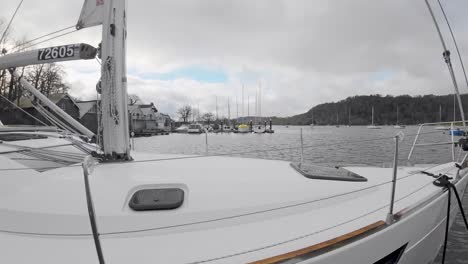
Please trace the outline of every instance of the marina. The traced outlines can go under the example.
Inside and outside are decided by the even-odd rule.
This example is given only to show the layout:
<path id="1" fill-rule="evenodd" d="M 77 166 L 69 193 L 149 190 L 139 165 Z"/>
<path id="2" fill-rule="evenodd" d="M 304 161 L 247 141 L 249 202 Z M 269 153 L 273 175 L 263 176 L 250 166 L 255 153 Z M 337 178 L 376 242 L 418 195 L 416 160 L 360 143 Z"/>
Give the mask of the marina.
<path id="1" fill-rule="evenodd" d="M 390 101 L 393 97 L 369 96 L 375 103 L 349 103 L 359 97 L 345 99 L 342 106 L 324 103 L 301 115 L 287 117 L 265 116 L 262 103 L 273 98 L 271 77 L 275 73 L 247 72 L 245 64 L 232 71 L 229 77 L 212 69 L 194 66 L 169 73 L 142 73 L 128 62 L 139 63 L 127 54 L 131 38 L 142 31 L 130 23 L 139 16 L 132 16 L 126 0 L 85 0 L 80 10 L 74 10 L 79 17 L 75 25 L 52 33 L 73 29 L 69 34 L 89 29 L 100 42 L 92 45 L 81 43 L 34 47 L 39 44 L 12 46 L 5 45 L 0 56 L 2 115 L 0 126 L 0 249 L 0 263 L 162 263 L 187 264 L 202 263 L 225 264 L 424 264 L 428 263 L 461 264 L 467 260 L 468 221 L 466 216 L 468 177 L 468 139 L 464 108 L 450 54 L 429 0 L 421 1 L 440 39 L 443 49 L 443 59 L 453 85 L 454 119 L 442 123 L 441 105 L 439 101 L 439 122 L 421 122 L 413 126 L 399 120 L 426 119 L 420 112 L 400 117 L 400 104 L 375 112 L 374 107 L 384 109 L 378 102 Z M 80 100 L 67 94 L 68 89 L 57 63 L 92 63 L 95 67 L 95 100 Z M 186 94 L 178 107 L 128 93 L 131 83 L 160 82 L 175 78 Z M 217 108 L 221 84 L 231 79 L 233 71 L 237 77 L 231 87 L 242 88 L 242 109 L 239 117 L 237 94 L 224 91 L 222 98 L 227 98 L 227 111 Z M 200 92 L 211 99 L 202 101 L 203 113 L 187 87 L 197 82 L 198 92 L 203 83 L 218 93 Z M 384 82 L 393 72 L 372 73 L 367 81 Z M 254 109 L 250 106 L 251 91 L 247 91 L 247 106 L 243 107 L 245 88 L 256 87 Z M 24 1 L 20 0 L 0 39 L 1 44 L 16 14 Z M 178 115 L 178 121 L 160 111 L 154 101 Z M 231 118 L 231 95 L 236 95 L 236 118 Z M 450 26 L 444 8 L 438 3 L 446 22 Z M 303 126 L 289 125 L 289 121 L 303 122 Z M 368 123 L 371 108 L 371 126 L 355 124 Z M 215 97 L 214 111 L 208 103 Z M 456 120 L 456 102 L 461 120 Z M 331 120 L 326 127 L 319 124 L 325 120 Z M 295 107 L 281 103 L 279 108 Z M 351 104 L 356 122 L 351 119 Z M 273 125 L 285 121 L 287 126 Z"/>

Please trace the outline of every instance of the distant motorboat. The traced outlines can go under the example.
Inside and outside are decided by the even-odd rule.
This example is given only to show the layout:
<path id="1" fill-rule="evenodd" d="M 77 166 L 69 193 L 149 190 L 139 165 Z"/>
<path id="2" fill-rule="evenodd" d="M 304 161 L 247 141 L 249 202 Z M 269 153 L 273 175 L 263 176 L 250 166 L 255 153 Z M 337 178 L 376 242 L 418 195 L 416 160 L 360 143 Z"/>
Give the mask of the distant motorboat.
<path id="1" fill-rule="evenodd" d="M 265 133 L 266 131 L 266 126 L 261 124 L 257 124 L 259 125 L 254 125 L 253 128 L 253 132 L 256 133 Z"/>
<path id="2" fill-rule="evenodd" d="M 232 132 L 232 130 L 231 126 L 227 125 L 223 125 L 222 127 L 222 131 L 225 132 Z"/>
<path id="3" fill-rule="evenodd" d="M 190 124 L 188 128 L 187 133 L 192 134 L 199 134 L 204 132 L 204 130 L 202 126 L 203 125 L 197 124 Z"/>
<path id="4" fill-rule="evenodd" d="M 444 130 L 445 131 L 450 130 L 450 127 L 446 126 L 437 126 L 433 129 L 438 130 Z"/>
<path id="5" fill-rule="evenodd" d="M 183 125 L 175 129 L 175 132 L 178 133 L 187 133 L 188 131 L 188 126 Z"/>
<path id="6" fill-rule="evenodd" d="M 458 136 L 463 136 L 465 133 L 465 131 L 458 128 L 457 129 L 453 129 L 449 130 L 449 135 Z"/>
<path id="7" fill-rule="evenodd" d="M 250 127 L 249 126 L 245 124 L 242 124 L 238 126 L 237 132 L 240 133 L 247 133 L 251 132 L 250 129 Z"/>
<path id="8" fill-rule="evenodd" d="M 367 129 L 381 129 L 381 127 L 373 125 L 369 125 L 368 127 L 367 125 Z"/>

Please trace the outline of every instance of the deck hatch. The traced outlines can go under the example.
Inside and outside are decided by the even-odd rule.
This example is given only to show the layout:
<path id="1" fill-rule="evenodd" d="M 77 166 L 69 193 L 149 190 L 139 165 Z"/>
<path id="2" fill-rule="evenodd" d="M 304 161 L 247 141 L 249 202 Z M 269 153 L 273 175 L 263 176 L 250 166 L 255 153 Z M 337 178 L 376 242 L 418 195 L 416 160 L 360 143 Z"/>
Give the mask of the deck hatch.
<path id="1" fill-rule="evenodd" d="M 293 168 L 304 176 L 311 179 L 342 181 L 363 182 L 367 181 L 367 178 L 340 167 L 339 168 L 333 167 L 329 167 L 306 164 L 290 163 Z"/>
<path id="2" fill-rule="evenodd" d="M 178 188 L 166 188 L 162 189 L 148 189 L 140 190 L 134 193 L 129 203 L 129 207 L 136 211 L 157 210 L 168 210 L 175 209 L 181 206 L 184 200 L 184 191 Z"/>

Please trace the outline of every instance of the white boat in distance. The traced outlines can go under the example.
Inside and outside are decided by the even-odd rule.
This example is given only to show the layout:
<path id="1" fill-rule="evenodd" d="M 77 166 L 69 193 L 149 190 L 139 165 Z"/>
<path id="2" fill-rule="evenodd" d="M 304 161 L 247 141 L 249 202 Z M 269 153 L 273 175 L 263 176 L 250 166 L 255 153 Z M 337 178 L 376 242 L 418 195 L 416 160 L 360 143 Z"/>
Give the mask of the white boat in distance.
<path id="1" fill-rule="evenodd" d="M 434 129 L 437 130 L 443 130 L 447 131 L 450 130 L 450 127 L 446 126 L 435 126 Z"/>
<path id="2" fill-rule="evenodd" d="M 447 202 L 450 191 L 449 182 L 462 196 L 468 183 L 466 156 L 459 162 L 418 166 L 388 168 L 374 167 L 356 167 L 330 168 L 279 161 L 208 155 L 203 156 L 166 155 L 131 152 L 126 107 L 126 4 L 124 0 L 85 1 L 78 25 L 78 29 L 102 24 L 103 34 L 101 53 L 102 62 L 102 138 L 97 146 L 88 142 L 96 136 L 43 96 L 23 78 L 19 78 L 22 86 L 63 119 L 74 132 L 48 127 L 0 127 L 0 245 L 2 249 L 0 263 L 217 263 L 258 263 L 362 264 L 383 263 L 416 264 L 432 262 L 443 242 L 445 227 L 452 223 L 458 211 L 455 201 L 450 208 Z M 78 56 L 38 61 L 40 49 L 0 57 L 0 69 L 8 69 L 23 64 L 45 63 L 82 58 Z M 436 179 L 445 179 L 447 184 L 441 187 L 434 184 Z M 73 54 L 82 51 L 73 47 Z M 451 220 L 445 218 L 447 209 Z M 13 69 L 12 75 L 20 77 Z"/>
<path id="3" fill-rule="evenodd" d="M 448 126 L 448 122 L 447 125 L 439 125 L 434 127 L 435 130 L 445 130 L 447 131 L 451 129 L 451 128 L 452 127 Z M 443 122 L 442 121 L 442 107 L 439 103 L 439 123 Z"/>
<path id="4" fill-rule="evenodd" d="M 381 129 L 381 127 L 374 125 L 374 106 L 372 106 L 372 124 L 366 127 L 369 129 Z"/>
<path id="5" fill-rule="evenodd" d="M 187 133 L 188 129 L 188 126 L 184 125 L 181 126 L 175 129 L 175 132 L 180 133 Z"/>
<path id="6" fill-rule="evenodd" d="M 263 124 L 256 124 L 258 125 L 254 125 L 253 128 L 253 132 L 256 133 L 266 133 L 266 126 Z"/>
<path id="7" fill-rule="evenodd" d="M 205 130 L 201 124 L 191 124 L 188 126 L 187 133 L 192 134 L 197 134 L 204 133 L 205 131 Z"/>
<path id="8" fill-rule="evenodd" d="M 240 124 L 237 128 L 237 132 L 240 133 L 250 133 L 251 131 L 250 126 L 246 124 Z"/>

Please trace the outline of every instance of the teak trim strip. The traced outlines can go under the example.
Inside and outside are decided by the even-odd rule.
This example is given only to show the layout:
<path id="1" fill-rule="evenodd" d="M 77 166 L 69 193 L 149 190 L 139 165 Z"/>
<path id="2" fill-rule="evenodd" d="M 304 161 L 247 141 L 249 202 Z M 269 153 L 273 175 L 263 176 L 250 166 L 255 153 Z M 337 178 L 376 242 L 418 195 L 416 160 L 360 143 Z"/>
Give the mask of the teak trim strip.
<path id="1" fill-rule="evenodd" d="M 274 264 L 283 261 L 298 257 L 320 250 L 333 246 L 337 244 L 345 241 L 380 227 L 384 226 L 386 223 L 383 221 L 379 221 L 372 224 L 359 229 L 354 231 L 332 239 L 304 248 L 294 251 L 272 257 L 265 259 L 249 263 L 250 264 Z"/>

